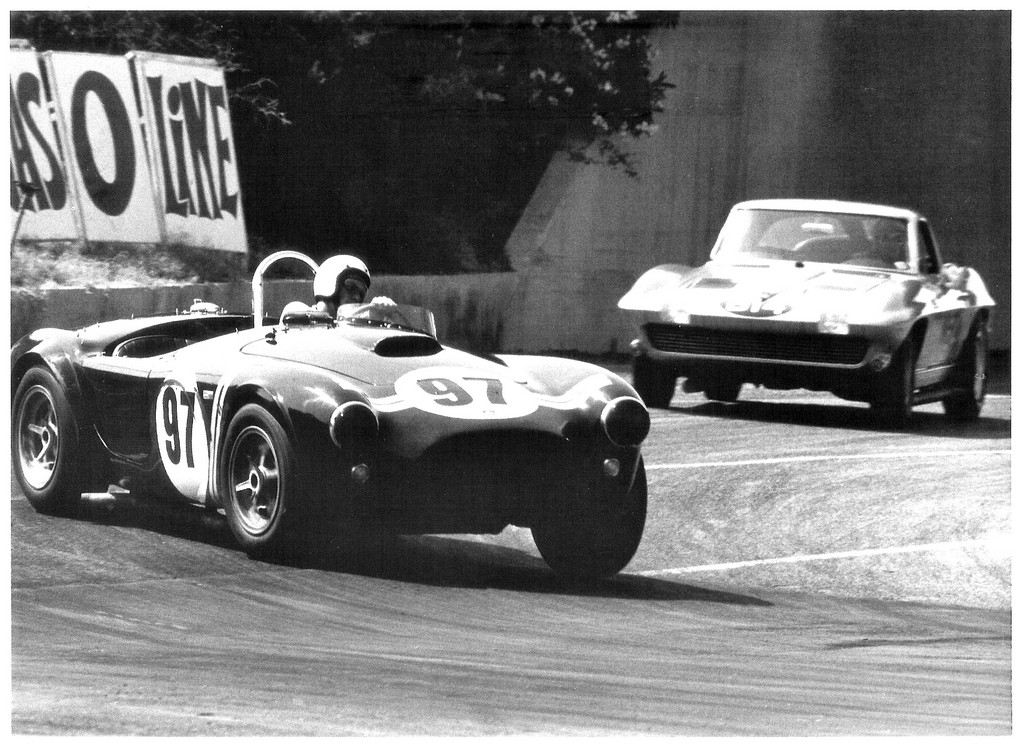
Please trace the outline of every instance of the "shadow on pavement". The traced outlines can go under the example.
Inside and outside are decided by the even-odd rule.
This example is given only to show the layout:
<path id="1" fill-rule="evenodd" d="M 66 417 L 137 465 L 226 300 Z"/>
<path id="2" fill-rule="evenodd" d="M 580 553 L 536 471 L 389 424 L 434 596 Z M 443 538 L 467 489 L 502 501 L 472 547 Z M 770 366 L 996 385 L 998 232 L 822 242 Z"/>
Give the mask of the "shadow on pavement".
<path id="1" fill-rule="evenodd" d="M 15 534 L 24 545 L 66 544 L 70 538 L 87 545 L 92 561 L 82 561 L 99 568 L 126 566 L 145 577 L 171 575 L 201 575 L 207 572 L 246 573 L 285 568 L 308 569 L 440 587 L 494 589 L 524 592 L 633 600 L 698 601 L 737 605 L 771 606 L 769 602 L 749 596 L 626 573 L 608 579 L 586 582 L 569 580 L 555 574 L 537 554 L 470 536 L 433 535 L 403 536 L 364 533 L 354 542 L 326 528 L 319 535 L 297 542 L 273 560 L 251 560 L 238 548 L 223 518 L 193 507 L 149 499 L 122 499 L 115 505 L 96 505 L 82 500 L 70 517 L 48 517 L 36 514 L 26 503 L 20 502 L 13 522 Z M 109 543 L 96 541 L 106 527 L 124 529 Z M 80 525 L 84 524 L 92 528 L 88 535 Z"/>
<path id="2" fill-rule="evenodd" d="M 671 406 L 670 411 L 701 417 L 761 421 L 803 426 L 842 428 L 880 433 L 909 433 L 965 439 L 986 440 L 1010 439 L 1011 423 L 1009 419 L 987 417 L 983 414 L 977 421 L 966 423 L 951 422 L 940 412 L 913 411 L 908 425 L 901 429 L 887 429 L 880 426 L 872 412 L 866 406 L 846 404 L 838 399 L 834 404 L 770 402 L 741 399 L 734 403 L 726 403 L 703 401 Z"/>

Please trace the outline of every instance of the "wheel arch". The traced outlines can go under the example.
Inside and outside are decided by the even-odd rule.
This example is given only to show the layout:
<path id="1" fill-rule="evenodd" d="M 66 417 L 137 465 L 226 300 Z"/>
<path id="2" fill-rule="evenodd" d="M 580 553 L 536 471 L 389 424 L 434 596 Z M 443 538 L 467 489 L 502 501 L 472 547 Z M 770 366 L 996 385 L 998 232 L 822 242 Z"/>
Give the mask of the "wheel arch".
<path id="1" fill-rule="evenodd" d="M 12 408 L 19 387 L 27 373 L 34 368 L 42 368 L 55 378 L 57 382 L 62 388 L 70 406 L 80 440 L 91 427 L 87 414 L 87 409 L 80 382 L 71 359 L 67 356 L 46 355 L 41 351 L 33 349 L 23 353 L 13 361 L 11 371 L 11 389 L 10 393 Z"/>
<path id="2" fill-rule="evenodd" d="M 928 318 L 921 318 L 913 325 L 904 340 L 904 344 L 909 344 L 916 359 L 920 353 L 927 333 L 929 322 Z"/>
<path id="3" fill-rule="evenodd" d="M 226 432 L 228 425 L 237 412 L 247 405 L 254 404 L 261 406 L 271 414 L 283 427 L 289 439 L 294 441 L 294 429 L 286 408 L 265 384 L 250 382 L 235 387 L 225 398 L 220 423 L 220 430 L 222 434 Z"/>
<path id="4" fill-rule="evenodd" d="M 22 356 L 13 363 L 11 373 L 11 393 L 12 401 L 20 384 L 26 373 L 32 368 L 39 366 L 45 368 L 61 382 L 62 378 L 58 373 L 43 356 L 35 352 L 31 352 Z"/>
<path id="5" fill-rule="evenodd" d="M 990 307 L 979 307 L 972 322 L 972 327 L 979 325 L 985 325 L 988 333 L 991 334 L 992 311 Z"/>

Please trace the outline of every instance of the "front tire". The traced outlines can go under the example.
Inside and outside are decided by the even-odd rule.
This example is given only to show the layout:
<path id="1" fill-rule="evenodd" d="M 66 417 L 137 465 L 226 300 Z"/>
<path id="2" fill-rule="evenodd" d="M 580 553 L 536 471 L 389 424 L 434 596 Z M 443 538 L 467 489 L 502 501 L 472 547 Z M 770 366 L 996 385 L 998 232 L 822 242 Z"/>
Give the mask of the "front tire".
<path id="1" fill-rule="evenodd" d="M 978 320 L 969 339 L 966 343 L 956 366 L 954 377 L 955 386 L 960 388 L 958 392 L 942 401 L 944 412 L 949 420 L 961 422 L 970 422 L 979 419 L 987 391 L 988 349 L 988 331 L 984 320 Z"/>
<path id="2" fill-rule="evenodd" d="M 736 402 L 739 396 L 743 383 L 741 382 L 717 380 L 703 389 L 705 396 L 708 400 L 722 402 Z"/>
<path id="3" fill-rule="evenodd" d="M 78 432 L 78 425 L 63 387 L 47 369 L 35 366 L 27 372 L 20 383 L 14 399 L 12 426 L 12 464 L 15 475 L 27 499 L 36 511 L 47 514 L 65 514 L 82 494 L 83 451 Z"/>
<path id="4" fill-rule="evenodd" d="M 668 408 L 674 394 L 678 377 L 673 370 L 666 366 L 658 363 L 643 355 L 639 355 L 634 358 L 633 365 L 633 387 L 647 406 L 662 409 Z"/>
<path id="5" fill-rule="evenodd" d="M 916 363 L 916 353 L 912 340 L 907 340 L 901 345 L 887 370 L 883 373 L 871 402 L 871 406 L 879 423 L 885 428 L 898 429 L 906 427 L 910 420 L 913 406 L 914 374 Z"/>
<path id="6" fill-rule="evenodd" d="M 219 491 L 228 524 L 239 545 L 252 557 L 267 557 L 279 553 L 296 530 L 299 518 L 293 508 L 294 458 L 292 446 L 283 427 L 267 410 L 257 404 L 243 406 L 232 419 L 227 430 L 221 466 Z"/>
<path id="7" fill-rule="evenodd" d="M 554 497 L 556 504 L 548 509 L 531 530 L 536 546 L 544 559 L 554 571 L 568 578 L 578 580 L 594 580 L 612 576 L 620 571 L 629 563 L 639 546 L 645 525 L 647 508 L 647 482 L 644 464 L 641 456 L 632 485 L 627 492 L 615 504 L 605 503 L 597 490 L 588 490 L 589 486 L 572 486 L 567 497 Z"/>

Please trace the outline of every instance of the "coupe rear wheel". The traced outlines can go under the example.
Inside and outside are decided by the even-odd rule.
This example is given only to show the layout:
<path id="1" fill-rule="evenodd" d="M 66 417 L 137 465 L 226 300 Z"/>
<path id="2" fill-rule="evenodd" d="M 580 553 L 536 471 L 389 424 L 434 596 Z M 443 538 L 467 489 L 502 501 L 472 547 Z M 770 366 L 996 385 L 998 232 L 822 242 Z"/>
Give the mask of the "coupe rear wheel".
<path id="1" fill-rule="evenodd" d="M 883 427 L 897 429 L 906 427 L 910 420 L 913 406 L 914 374 L 916 363 L 916 352 L 912 341 L 908 340 L 899 348 L 890 365 L 884 372 L 879 382 L 871 404 L 876 417 Z"/>
<path id="2" fill-rule="evenodd" d="M 27 372 L 18 387 L 14 401 L 12 425 L 12 463 L 15 474 L 30 504 L 39 512 L 51 514 L 66 512 L 81 494 L 82 455 L 76 422 L 63 387 L 49 371 L 41 367 L 34 367 Z"/>
<path id="3" fill-rule="evenodd" d="M 616 500 L 601 496 L 598 490 L 588 490 L 587 485 L 572 487 L 567 497 L 552 497 L 557 500 L 531 530 L 535 543 L 543 558 L 556 572 L 571 579 L 586 580 L 605 578 L 621 571 L 631 560 L 641 541 L 646 519 L 648 490 L 644 464 L 641 457 L 634 480 L 628 492 Z"/>
<path id="4" fill-rule="evenodd" d="M 643 355 L 634 358 L 633 367 L 633 385 L 645 404 L 651 407 L 663 409 L 668 408 L 675 391 L 677 379 L 675 372 L 668 367 L 658 363 Z"/>
<path id="5" fill-rule="evenodd" d="M 231 421 L 227 431 L 220 475 L 220 494 L 229 526 L 238 542 L 247 553 L 254 556 L 267 556 L 280 552 L 299 521 L 292 506 L 293 474 L 293 450 L 284 428 L 267 410 L 258 405 L 250 404 L 241 408 Z"/>
<path id="6" fill-rule="evenodd" d="M 988 348 L 988 332 L 984 320 L 979 320 L 966 343 L 956 366 L 954 377 L 955 385 L 959 388 L 957 392 L 942 401 L 945 414 L 951 420 L 965 422 L 978 420 L 987 392 Z"/>

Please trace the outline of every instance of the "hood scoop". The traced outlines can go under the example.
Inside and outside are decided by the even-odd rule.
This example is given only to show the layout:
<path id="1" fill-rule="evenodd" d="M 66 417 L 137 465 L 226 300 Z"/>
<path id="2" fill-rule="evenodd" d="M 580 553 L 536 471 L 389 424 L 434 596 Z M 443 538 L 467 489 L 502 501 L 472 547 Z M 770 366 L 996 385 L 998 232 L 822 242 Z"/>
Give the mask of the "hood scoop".
<path id="1" fill-rule="evenodd" d="M 443 348 L 435 338 L 426 335 L 410 334 L 401 334 L 386 337 L 379 340 L 373 347 L 374 353 L 383 357 L 395 358 L 427 356 L 439 353 Z"/>
<path id="2" fill-rule="evenodd" d="M 727 289 L 735 287 L 736 282 L 729 278 L 711 277 L 706 277 L 697 282 L 693 287 L 695 288 L 718 289 Z"/>

